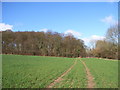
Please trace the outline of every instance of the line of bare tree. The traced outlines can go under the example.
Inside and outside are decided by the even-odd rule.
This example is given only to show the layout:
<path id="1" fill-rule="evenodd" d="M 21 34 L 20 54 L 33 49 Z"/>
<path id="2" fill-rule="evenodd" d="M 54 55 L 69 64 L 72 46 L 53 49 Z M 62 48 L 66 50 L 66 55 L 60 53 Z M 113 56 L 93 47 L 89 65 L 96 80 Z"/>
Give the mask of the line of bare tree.
<path id="1" fill-rule="evenodd" d="M 85 46 L 83 41 L 81 39 L 77 39 L 72 35 L 65 35 L 61 33 L 53 32 L 49 31 L 45 33 L 43 32 L 12 32 L 11 30 L 7 30 L 2 32 L 2 53 L 5 54 L 16 54 L 29 55 L 33 55 L 50 56 L 54 56 L 71 57 L 80 57 L 78 56 L 84 57 L 86 54 Z"/>
<path id="2" fill-rule="evenodd" d="M 119 34 L 118 25 L 113 25 L 115 26 L 112 26 L 109 28 L 108 29 L 105 36 L 105 39 L 103 40 L 92 41 L 91 43 L 94 45 L 92 49 L 87 50 L 90 57 L 91 56 L 102 58 L 116 59 L 120 59 L 119 57 L 118 50 L 118 49 L 120 45 L 118 41 L 118 40 L 120 37 L 118 37 L 120 33 Z"/>
<path id="3" fill-rule="evenodd" d="M 34 55 L 47 56 L 72 57 L 96 57 L 103 58 L 118 59 L 118 34 L 118 25 L 114 25 L 116 26 L 111 26 L 107 31 L 104 40 L 99 40 L 92 42 L 94 46 L 93 48 L 89 48 L 89 49 L 84 45 L 84 41 L 82 39 L 78 39 L 73 36 L 74 35 L 68 34 L 70 35 L 65 35 L 62 33 L 53 32 L 49 31 L 45 33 L 46 32 L 36 32 L 32 31 L 26 32 L 14 32 L 10 30 L 3 31 L 2 34 L 2 53 L 5 54 L 12 54 L 29 55 Z"/>

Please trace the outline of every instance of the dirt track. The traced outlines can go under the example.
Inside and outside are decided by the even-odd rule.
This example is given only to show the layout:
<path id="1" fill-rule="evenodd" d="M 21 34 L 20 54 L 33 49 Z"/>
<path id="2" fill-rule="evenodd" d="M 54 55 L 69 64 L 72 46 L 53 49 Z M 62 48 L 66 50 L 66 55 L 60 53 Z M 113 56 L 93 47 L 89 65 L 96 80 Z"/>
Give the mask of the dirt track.
<path id="1" fill-rule="evenodd" d="M 53 81 L 49 86 L 48 84 L 47 88 L 52 88 L 55 84 L 60 82 L 61 81 L 63 76 L 64 76 L 73 68 L 77 61 L 77 59 L 72 66 L 59 77 L 55 80 L 54 79 L 54 83 Z"/>
<path id="2" fill-rule="evenodd" d="M 83 64 L 86 70 L 87 77 L 88 81 L 88 85 L 87 88 L 94 88 L 95 84 L 93 79 L 94 79 L 90 72 L 88 67 L 86 66 L 85 62 L 81 60 L 81 61 Z"/>
<path id="3" fill-rule="evenodd" d="M 81 61 L 85 68 L 87 76 L 88 82 L 87 88 L 94 88 L 95 85 L 93 76 L 91 74 L 88 67 L 86 66 L 85 62 L 81 60 Z M 45 88 L 53 88 L 53 86 L 57 83 L 59 83 L 62 79 L 62 77 L 66 75 L 74 66 L 77 62 L 77 59 L 72 66 L 59 77 L 56 79 Z"/>

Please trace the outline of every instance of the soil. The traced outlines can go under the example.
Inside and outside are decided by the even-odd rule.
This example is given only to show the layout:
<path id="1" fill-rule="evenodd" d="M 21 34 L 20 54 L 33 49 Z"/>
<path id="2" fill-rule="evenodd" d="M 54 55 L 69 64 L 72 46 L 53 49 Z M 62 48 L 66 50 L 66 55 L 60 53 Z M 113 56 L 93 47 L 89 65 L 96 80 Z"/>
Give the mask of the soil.
<path id="1" fill-rule="evenodd" d="M 52 88 L 55 84 L 60 82 L 62 79 L 63 81 L 62 77 L 66 75 L 74 66 L 76 64 L 77 60 L 76 60 L 72 66 L 59 77 L 55 80 L 49 85 L 48 84 L 47 88 Z"/>
<path id="2" fill-rule="evenodd" d="M 84 61 L 81 61 L 85 68 L 87 76 L 88 82 L 87 88 L 94 88 L 95 85 L 93 76 L 91 74 L 89 69 L 86 65 Z M 68 73 L 74 66 L 77 62 L 77 59 L 72 66 L 60 76 L 47 86 L 47 88 L 51 88 L 57 83 L 58 83 L 64 79 L 62 77 L 66 75 L 67 73 L 68 75 Z"/>
<path id="3" fill-rule="evenodd" d="M 81 61 L 83 64 L 86 70 L 86 71 L 88 82 L 87 88 L 94 88 L 95 85 L 93 76 L 91 74 L 89 69 L 86 65 L 84 61 Z"/>

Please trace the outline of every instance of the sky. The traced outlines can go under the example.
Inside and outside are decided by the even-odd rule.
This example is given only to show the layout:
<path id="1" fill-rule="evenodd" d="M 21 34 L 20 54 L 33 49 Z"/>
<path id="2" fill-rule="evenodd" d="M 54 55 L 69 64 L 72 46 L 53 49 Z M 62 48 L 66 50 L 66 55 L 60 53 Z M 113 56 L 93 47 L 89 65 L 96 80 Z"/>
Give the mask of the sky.
<path id="1" fill-rule="evenodd" d="M 88 44 L 91 40 L 101 40 L 105 38 L 105 34 L 108 28 L 116 23 L 117 23 L 118 15 L 118 3 L 116 2 L 2 2 L 2 21 L 0 24 L 0 31 L 3 31 L 7 29 L 11 29 L 14 31 L 42 31 L 46 32 L 47 30 L 51 30 L 55 32 L 64 33 L 66 34 L 71 33 L 77 38 L 84 40 L 84 41 L 87 46 Z"/>

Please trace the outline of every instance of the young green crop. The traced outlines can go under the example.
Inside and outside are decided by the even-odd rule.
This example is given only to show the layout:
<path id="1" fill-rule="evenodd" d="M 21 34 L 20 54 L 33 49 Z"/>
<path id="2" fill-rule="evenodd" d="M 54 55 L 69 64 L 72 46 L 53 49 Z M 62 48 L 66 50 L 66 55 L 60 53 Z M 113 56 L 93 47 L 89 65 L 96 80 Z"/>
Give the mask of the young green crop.
<path id="1" fill-rule="evenodd" d="M 86 88 L 87 87 L 87 83 L 86 72 L 84 67 L 80 60 L 76 59 L 77 61 L 76 65 L 72 68 L 70 72 L 68 72 L 68 74 L 64 76 L 62 81 L 61 82 L 56 84 L 54 87 L 55 88 Z"/>
<path id="2" fill-rule="evenodd" d="M 90 71 L 94 78 L 95 84 L 96 82 L 96 87 L 99 88 L 118 88 L 118 62 L 117 60 L 113 61 L 101 59 L 91 58 L 84 58 L 80 60 L 84 60 L 84 61 L 89 69 L 90 69 Z"/>
<path id="3" fill-rule="evenodd" d="M 111 61 L 102 59 L 90 58 L 85 58 L 79 59 L 71 58 L 55 57 L 37 56 L 32 56 L 14 55 L 2 55 L 2 76 L 2 87 L 5 88 L 43 88 L 47 87 L 51 83 L 59 77 L 74 64 L 75 60 L 77 60 L 77 62 L 69 72 L 64 76 L 60 82 L 55 84 L 53 87 L 56 88 L 86 88 L 87 86 L 87 78 L 85 68 L 81 61 L 79 60 L 84 60 L 91 73 L 94 78 L 94 81 L 96 85 L 95 87 L 100 88 L 117 88 L 118 86 L 118 61 Z"/>
<path id="4" fill-rule="evenodd" d="M 3 88 L 44 88 L 50 84 L 52 82 L 58 77 L 67 69 L 74 63 L 74 59 L 72 58 L 66 58 L 52 57 L 36 56 L 30 56 L 14 55 L 3 55 L 3 71 L 2 84 Z"/>

